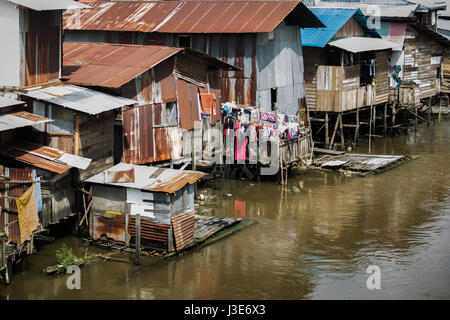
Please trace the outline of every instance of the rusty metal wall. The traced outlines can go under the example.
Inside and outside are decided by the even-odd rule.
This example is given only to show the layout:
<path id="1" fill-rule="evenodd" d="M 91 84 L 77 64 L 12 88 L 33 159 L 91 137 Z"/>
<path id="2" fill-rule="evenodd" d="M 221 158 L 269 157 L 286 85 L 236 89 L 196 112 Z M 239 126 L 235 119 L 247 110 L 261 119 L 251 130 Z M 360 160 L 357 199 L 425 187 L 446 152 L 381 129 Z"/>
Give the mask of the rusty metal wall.
<path id="1" fill-rule="evenodd" d="M 0 186 L 0 206 L 2 210 L 0 217 L 0 231 L 8 233 L 8 240 L 18 243 L 19 237 L 19 229 L 18 220 L 16 200 L 14 199 L 20 196 L 29 188 L 30 184 L 18 184 L 2 183 Z M 9 168 L 1 167 L 1 175 L 7 177 L 11 180 L 22 181 L 31 181 L 35 175 L 35 171 L 31 169 L 13 168 Z M 7 223 L 10 225 L 6 227 Z M 5 198 L 10 197 L 12 198 Z"/>
<path id="2" fill-rule="evenodd" d="M 194 128 L 194 121 L 200 120 L 199 108 L 198 101 L 198 86 L 181 79 L 176 79 L 176 84 L 177 90 L 179 111 L 180 117 L 180 128 L 190 130 Z"/>
<path id="3" fill-rule="evenodd" d="M 57 10 L 45 11 L 37 11 L 29 9 L 22 9 L 20 15 L 20 24 L 24 62 L 21 73 L 23 76 L 21 83 L 26 86 L 47 82 L 59 79 L 60 69 L 61 39 L 61 11 Z"/>
<path id="4" fill-rule="evenodd" d="M 154 244 L 155 247 L 160 248 L 168 249 L 168 243 L 169 237 L 170 225 L 156 223 L 148 221 L 143 217 L 141 217 L 141 231 L 140 229 L 141 238 L 150 241 L 150 244 Z M 129 234 L 134 237 L 136 234 L 136 230 L 135 217 L 130 216 L 129 225 Z"/>
<path id="5" fill-rule="evenodd" d="M 180 250 L 184 248 L 188 245 L 192 243 L 194 239 L 194 235 L 195 215 L 192 213 L 185 213 L 187 214 L 182 214 L 175 217 L 171 218 L 174 233 L 175 243 L 176 250 Z"/>
<path id="6" fill-rule="evenodd" d="M 123 143 L 124 147 L 123 161 L 126 163 L 137 164 L 142 164 L 149 163 L 154 161 L 153 110 L 153 105 L 146 105 L 127 109 L 123 113 L 122 118 L 124 137 Z"/>
<path id="7" fill-rule="evenodd" d="M 109 218 L 102 216 L 98 215 L 94 215 L 94 239 L 100 239 L 103 235 L 116 241 L 125 242 L 125 216 L 119 215 Z"/>

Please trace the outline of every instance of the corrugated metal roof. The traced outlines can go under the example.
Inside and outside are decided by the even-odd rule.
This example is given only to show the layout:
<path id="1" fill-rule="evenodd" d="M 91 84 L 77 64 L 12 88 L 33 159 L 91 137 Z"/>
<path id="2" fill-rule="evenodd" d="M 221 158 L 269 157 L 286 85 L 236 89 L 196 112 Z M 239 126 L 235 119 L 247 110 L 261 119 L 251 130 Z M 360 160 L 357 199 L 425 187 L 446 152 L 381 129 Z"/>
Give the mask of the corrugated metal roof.
<path id="1" fill-rule="evenodd" d="M 328 43 L 335 35 L 348 21 L 354 17 L 368 35 L 379 38 L 379 35 L 376 31 L 367 29 L 367 19 L 359 9 L 322 8 L 311 8 L 312 13 L 316 15 L 326 27 L 324 28 L 301 28 L 302 45 L 312 47 L 325 47 Z"/>
<path id="2" fill-rule="evenodd" d="M 20 101 L 13 99 L 2 97 L 0 95 L 0 108 L 1 108 L 18 105 L 25 104 L 25 102 Z"/>
<path id="3" fill-rule="evenodd" d="M 398 44 L 382 39 L 375 38 L 357 37 L 348 37 L 350 38 L 345 38 L 337 40 L 332 41 L 328 43 L 330 46 L 334 46 L 353 53 L 390 49 L 398 47 Z"/>
<path id="4" fill-rule="evenodd" d="M 64 42 L 64 67 L 63 71 L 64 77 L 72 84 L 91 86 L 98 86 L 112 88 L 118 88 L 170 57 L 182 51 L 186 51 L 188 54 L 197 56 L 206 61 L 209 65 L 218 67 L 228 70 L 239 70 L 238 68 L 221 61 L 209 55 L 190 49 L 151 45 L 125 45 L 119 44 L 66 42 Z"/>
<path id="5" fill-rule="evenodd" d="M 0 154 L 10 157 L 22 162 L 56 173 L 63 173 L 74 167 L 80 169 L 86 169 L 91 162 L 91 159 L 86 158 L 70 154 L 60 150 L 25 141 L 13 141 L 3 145 L 0 149 Z"/>
<path id="6" fill-rule="evenodd" d="M 121 31 L 157 32 L 176 33 L 241 33 L 270 32 L 282 21 L 287 18 L 290 24 L 294 24 L 305 27 L 321 26 L 320 21 L 299 1 L 224 1 L 215 0 L 211 1 L 164 1 L 156 2 L 152 1 L 126 2 L 97 2 L 91 4 L 92 9 L 82 9 L 80 15 L 76 12 L 65 12 L 64 17 L 64 29 L 69 30 L 98 30 Z"/>
<path id="7" fill-rule="evenodd" d="M 132 100 L 121 97 L 114 96 L 86 88 L 70 85 L 62 84 L 43 88 L 39 87 L 18 91 L 16 92 L 19 94 L 49 103 L 62 106 L 72 110 L 94 115 L 111 110 L 117 109 L 125 106 L 137 104 L 137 101 Z"/>
<path id="8" fill-rule="evenodd" d="M 374 11 L 374 4 L 363 3 L 357 2 L 318 2 L 315 6 L 310 8 L 311 10 L 315 8 L 329 8 L 352 9 L 360 9 L 365 15 L 370 16 L 378 16 L 386 18 L 409 18 L 414 17 L 414 13 L 419 6 L 420 5 L 414 4 L 393 4 L 388 2 L 376 4 L 376 8 L 380 11 Z"/>
<path id="9" fill-rule="evenodd" d="M 135 165 L 122 163 L 119 163 L 113 167 L 85 180 L 85 182 L 110 185 L 131 188 L 147 190 L 157 192 L 173 193 L 185 186 L 187 183 L 192 184 L 202 178 L 206 174 L 197 171 L 169 169 L 156 167 Z M 130 170 L 134 170 L 134 179 L 131 180 Z M 128 179 L 120 179 L 125 171 Z M 113 182 L 115 181 L 128 181 L 126 182 Z"/>
<path id="10" fill-rule="evenodd" d="M 72 0 L 8 0 L 9 2 L 29 8 L 35 10 L 39 11 L 50 10 L 59 10 L 74 9 L 89 8 L 89 6 Z"/>
<path id="11" fill-rule="evenodd" d="M 64 42 L 64 53 L 63 57 L 64 65 L 64 77 L 68 79 L 70 83 L 75 84 L 91 86 L 97 86 L 113 88 L 118 88 L 183 49 L 165 46 L 143 45 L 130 45 L 91 43 Z"/>
<path id="12" fill-rule="evenodd" d="M 37 115 L 28 112 L 22 111 L 18 112 L 6 114 L 0 114 L 0 131 L 4 131 L 18 128 L 36 125 L 46 123 L 54 120 Z"/>

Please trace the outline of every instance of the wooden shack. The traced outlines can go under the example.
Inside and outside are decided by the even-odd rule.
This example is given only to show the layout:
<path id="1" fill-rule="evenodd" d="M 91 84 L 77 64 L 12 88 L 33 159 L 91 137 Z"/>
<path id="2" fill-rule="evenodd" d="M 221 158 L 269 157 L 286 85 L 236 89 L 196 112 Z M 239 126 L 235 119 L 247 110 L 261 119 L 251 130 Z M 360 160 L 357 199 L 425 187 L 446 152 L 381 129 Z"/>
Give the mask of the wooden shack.
<path id="1" fill-rule="evenodd" d="M 32 184 L 38 185 L 38 197 L 41 203 L 38 207 L 40 225 L 44 229 L 50 225 L 58 223 L 64 219 L 74 215 L 78 212 L 74 180 L 76 176 L 73 171 L 77 169 L 85 169 L 89 166 L 90 160 L 67 153 L 63 151 L 24 141 L 17 141 L 13 140 L 0 145 L 0 207 L 2 208 L 0 216 L 0 230 L 6 233 L 9 241 L 18 244 L 20 232 L 18 222 L 16 198 L 21 196 Z"/>
<path id="2" fill-rule="evenodd" d="M 301 1 L 180 1 L 98 2 L 90 4 L 91 8 L 82 10 L 78 13 L 67 11 L 64 16 L 65 41 L 100 42 L 163 45 L 192 48 L 204 52 L 241 69 L 237 71 L 223 70 L 220 75 L 221 96 L 216 99 L 222 103 L 234 101 L 241 105 L 259 106 L 266 111 L 270 111 L 276 102 L 280 112 L 295 116 L 299 108 L 299 100 L 304 99 L 303 72 L 303 54 L 299 27 L 319 27 L 323 26 L 320 22 Z M 125 19 L 130 16 L 137 19 Z"/>
<path id="3" fill-rule="evenodd" d="M 0 0 L 0 37 L 2 41 L 3 49 L 0 54 L 0 87 L 15 88 L 45 83 L 51 81 L 58 80 L 60 76 L 61 62 L 61 21 L 62 11 L 69 8 L 86 8 L 86 5 L 71 0 L 42 2 L 33 0 Z"/>
<path id="4" fill-rule="evenodd" d="M 311 8 L 312 12 L 325 24 L 327 28 L 309 29 L 302 29 L 302 34 L 305 57 L 304 56 L 306 92 L 307 103 L 310 111 L 337 112 L 343 112 L 387 102 L 389 93 L 388 60 L 391 55 L 391 49 L 397 45 L 381 39 L 380 35 L 372 30 L 368 30 L 366 25 L 367 19 L 359 9 L 341 9 Z"/>
<path id="5" fill-rule="evenodd" d="M 123 107 L 135 105 L 136 101 L 103 93 L 86 88 L 63 84 L 55 84 L 48 86 L 42 86 L 29 88 L 16 91 L 22 100 L 26 101 L 33 114 L 45 116 L 53 120 L 51 123 L 35 126 L 38 132 L 34 137 L 34 142 L 61 150 L 74 155 L 92 159 L 90 165 L 84 170 L 80 170 L 80 180 L 109 168 L 114 164 L 114 120 Z"/>
<path id="6" fill-rule="evenodd" d="M 172 160 L 179 160 L 183 155 L 183 143 L 191 145 L 191 140 L 183 141 L 183 134 L 194 129 L 194 121 L 208 122 L 205 128 L 215 127 L 220 131 L 221 113 L 219 100 L 220 92 L 219 72 L 238 69 L 211 56 L 188 48 L 180 48 L 156 45 L 129 45 L 98 43 L 73 43 L 64 43 L 64 77 L 68 83 L 90 87 L 138 101 L 138 106 L 126 108 L 120 116 L 122 126 L 116 126 L 116 138 L 121 139 L 123 133 L 123 144 L 118 143 L 116 160 L 134 164 L 144 164 Z M 210 98 L 207 104 L 203 96 Z"/>
<path id="7" fill-rule="evenodd" d="M 140 215 L 141 237 L 141 244 L 147 247 L 167 251 L 180 250 L 193 241 L 194 237 L 195 210 L 194 203 L 194 184 L 206 174 L 194 171 L 170 169 L 121 163 L 86 180 L 85 183 L 92 183 L 91 237 L 95 240 L 106 239 L 129 243 L 136 234 L 135 218 L 138 213 Z"/>

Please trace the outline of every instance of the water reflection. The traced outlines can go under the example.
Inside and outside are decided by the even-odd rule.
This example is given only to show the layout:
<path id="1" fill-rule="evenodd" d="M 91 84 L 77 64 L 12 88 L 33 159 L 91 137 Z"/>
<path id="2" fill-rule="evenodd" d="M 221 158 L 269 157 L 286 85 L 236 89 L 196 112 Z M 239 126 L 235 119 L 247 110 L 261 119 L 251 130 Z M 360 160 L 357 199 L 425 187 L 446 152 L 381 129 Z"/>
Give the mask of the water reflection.
<path id="1" fill-rule="evenodd" d="M 448 245 L 450 238 L 450 178 L 449 160 L 450 126 L 445 121 L 443 126 L 423 127 L 409 135 L 375 140 L 374 153 L 420 155 L 419 159 L 379 175 L 362 178 L 348 178 L 331 173 L 311 172 L 290 176 L 286 188 L 270 183 L 251 183 L 244 181 L 226 181 L 221 190 L 201 189 L 205 197 L 197 209 L 203 214 L 225 217 L 246 217 L 257 220 L 258 224 L 208 246 L 171 261 L 144 258 L 141 266 L 116 262 L 97 262 L 82 268 L 82 290 L 72 292 L 65 287 L 66 275 L 49 277 L 39 272 L 46 266 L 54 263 L 54 251 L 65 242 L 79 252 L 86 250 L 78 239 L 68 237 L 41 248 L 38 254 L 27 258 L 21 270 L 17 270 L 13 284 L 0 290 L 0 298 L 49 299 L 247 299 L 362 298 L 450 298 L 450 253 Z M 382 272 L 382 290 L 370 291 L 366 288 L 366 267 L 372 264 L 380 265 Z M 367 152 L 368 146 L 363 143 L 355 152 Z"/>

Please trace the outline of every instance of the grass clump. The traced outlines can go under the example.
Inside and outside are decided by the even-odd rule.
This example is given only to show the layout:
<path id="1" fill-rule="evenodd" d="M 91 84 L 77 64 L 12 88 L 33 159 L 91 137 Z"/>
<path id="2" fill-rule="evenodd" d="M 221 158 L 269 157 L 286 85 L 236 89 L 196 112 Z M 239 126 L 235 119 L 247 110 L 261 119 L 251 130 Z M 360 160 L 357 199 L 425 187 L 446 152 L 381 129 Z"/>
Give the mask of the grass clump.
<path id="1" fill-rule="evenodd" d="M 63 244 L 61 248 L 56 251 L 57 264 L 55 265 L 44 268 L 43 272 L 48 274 L 53 273 L 57 273 L 57 274 L 66 272 L 68 265 L 75 265 L 80 266 L 92 261 L 94 256 L 90 255 L 86 255 L 82 257 L 78 257 L 73 253 L 72 249 Z"/>

